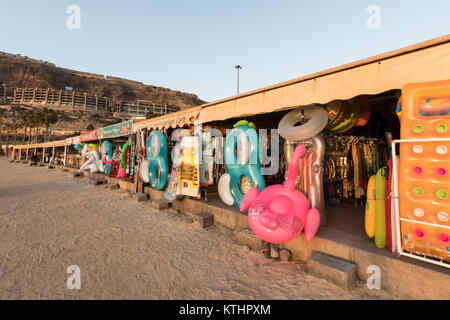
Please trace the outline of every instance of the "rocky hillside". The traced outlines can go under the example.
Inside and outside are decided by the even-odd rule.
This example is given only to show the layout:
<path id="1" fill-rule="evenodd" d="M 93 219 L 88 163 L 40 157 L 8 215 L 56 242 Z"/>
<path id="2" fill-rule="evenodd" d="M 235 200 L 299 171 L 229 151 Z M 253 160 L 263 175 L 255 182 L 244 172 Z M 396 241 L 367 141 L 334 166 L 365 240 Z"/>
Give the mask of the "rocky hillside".
<path id="1" fill-rule="evenodd" d="M 8 95 L 13 96 L 13 90 L 17 87 L 34 87 L 56 89 L 63 89 L 67 86 L 71 86 L 74 90 L 87 92 L 94 95 L 105 96 L 109 98 L 125 101 L 148 100 L 154 103 L 172 105 L 185 109 L 205 103 L 194 94 L 186 93 L 152 85 L 146 85 L 140 82 L 119 78 L 77 71 L 58 67 L 51 63 L 44 61 L 40 61 L 26 57 L 0 52 L 0 83 L 6 84 L 8 88 Z"/>

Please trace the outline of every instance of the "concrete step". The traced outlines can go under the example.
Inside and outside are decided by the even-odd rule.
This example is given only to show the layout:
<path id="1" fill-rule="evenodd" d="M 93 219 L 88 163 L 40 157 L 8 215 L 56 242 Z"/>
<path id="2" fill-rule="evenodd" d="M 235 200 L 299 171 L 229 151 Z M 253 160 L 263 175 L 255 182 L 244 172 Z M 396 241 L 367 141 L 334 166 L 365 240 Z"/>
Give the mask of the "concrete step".
<path id="1" fill-rule="evenodd" d="M 120 188 L 119 184 L 115 183 L 107 183 L 106 182 L 105 187 L 110 190 L 115 190 L 120 189 Z"/>
<path id="2" fill-rule="evenodd" d="M 262 252 L 266 247 L 266 245 L 264 241 L 255 235 L 251 229 L 245 229 L 238 232 L 237 231 L 234 235 L 236 241 L 241 245 L 250 247 L 253 251 L 260 252 Z"/>
<path id="3" fill-rule="evenodd" d="M 106 179 L 102 178 L 98 179 L 94 179 L 92 178 L 89 180 L 89 184 L 96 186 L 98 185 L 102 185 L 106 183 Z"/>
<path id="4" fill-rule="evenodd" d="M 73 178 L 83 177 L 85 175 L 81 172 L 73 172 L 72 175 Z"/>
<path id="5" fill-rule="evenodd" d="M 131 197 L 138 202 L 144 202 L 149 200 L 149 196 L 147 194 L 143 193 L 133 193 L 132 192 Z"/>
<path id="6" fill-rule="evenodd" d="M 194 220 L 194 224 L 195 224 L 203 228 L 206 228 L 212 226 L 214 222 L 214 217 L 213 215 L 209 213 L 204 212 L 202 213 L 194 213 L 193 216 Z"/>
<path id="7" fill-rule="evenodd" d="M 347 289 L 351 289 L 355 287 L 357 283 L 357 266 L 351 262 L 334 256 L 322 253 L 323 252 L 314 251 L 307 263 L 307 272 L 312 275 L 326 280 Z"/>
<path id="8" fill-rule="evenodd" d="M 166 202 L 162 200 L 152 200 L 151 203 L 151 207 L 156 209 L 161 210 L 167 209 L 169 208 L 169 204 Z"/>
<path id="9" fill-rule="evenodd" d="M 89 172 L 89 178 L 94 179 L 100 179 L 105 178 L 105 177 L 104 173 L 96 172 L 98 173 L 93 173 Z"/>

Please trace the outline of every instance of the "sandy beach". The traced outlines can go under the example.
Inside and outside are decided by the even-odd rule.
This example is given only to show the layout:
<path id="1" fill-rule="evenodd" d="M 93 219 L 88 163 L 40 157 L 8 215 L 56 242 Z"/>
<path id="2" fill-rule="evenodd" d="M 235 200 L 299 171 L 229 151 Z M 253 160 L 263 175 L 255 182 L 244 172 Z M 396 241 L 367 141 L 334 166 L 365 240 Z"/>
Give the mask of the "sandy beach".
<path id="1" fill-rule="evenodd" d="M 22 164 L 11 164 L 3 158 L 0 162 L 0 266 L 0 299 L 389 299 L 396 298 L 380 290 L 369 290 L 361 283 L 358 288 L 349 292 L 324 280 L 306 274 L 304 265 L 298 262 L 284 263 L 266 259 L 262 254 L 246 251 L 232 240 L 232 232 L 216 227 L 205 230 L 196 227 L 188 217 L 170 210 L 160 211 L 152 209 L 145 203 L 137 203 L 124 191 L 112 191 L 100 186 L 89 185 L 87 177 L 79 180 L 65 176 L 58 169 L 50 170 L 45 167 L 32 167 Z M 69 275 L 65 271 L 69 265 L 78 265 L 81 270 L 81 290 L 69 290 L 65 284 Z"/>

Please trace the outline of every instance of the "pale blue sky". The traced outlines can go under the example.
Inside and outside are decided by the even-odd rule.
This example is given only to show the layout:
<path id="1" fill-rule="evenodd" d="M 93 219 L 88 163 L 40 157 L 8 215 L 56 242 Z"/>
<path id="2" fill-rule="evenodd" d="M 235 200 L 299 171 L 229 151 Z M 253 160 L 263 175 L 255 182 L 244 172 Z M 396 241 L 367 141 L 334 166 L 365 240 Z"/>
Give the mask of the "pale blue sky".
<path id="1" fill-rule="evenodd" d="M 198 94 L 202 100 L 212 101 L 236 94 L 236 64 L 242 65 L 241 76 L 241 93 L 255 89 L 440 36 L 450 33 L 450 0 L 411 1 L 401 0 L 319 0 L 312 1 L 222 0 L 161 0 L 157 1 L 131 0 L 0 0 L 0 50 L 49 61 L 59 66 L 95 73 L 117 76 L 140 81 L 145 83 Z M 66 26 L 66 8 L 73 3 L 81 8 L 81 30 L 69 30 Z M 366 12 L 368 5 L 378 5 L 381 10 L 381 29 L 369 30 L 365 24 L 369 16 Z"/>

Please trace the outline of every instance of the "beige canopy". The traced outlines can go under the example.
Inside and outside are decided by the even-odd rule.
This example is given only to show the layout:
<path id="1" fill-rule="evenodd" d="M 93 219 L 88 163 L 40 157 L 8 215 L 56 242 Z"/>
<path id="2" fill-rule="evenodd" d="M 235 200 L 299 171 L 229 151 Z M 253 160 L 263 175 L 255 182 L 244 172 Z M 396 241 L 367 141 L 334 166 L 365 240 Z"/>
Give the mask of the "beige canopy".
<path id="1" fill-rule="evenodd" d="M 407 83 L 423 82 L 450 79 L 450 34 L 438 38 L 338 67 L 242 94 L 203 105 L 198 119 L 203 123 L 265 113 L 318 103 L 326 103 L 339 99 L 348 99 L 363 94 L 375 94 L 394 89 L 400 89 Z"/>
<path id="2" fill-rule="evenodd" d="M 160 117 L 154 118 L 139 122 L 133 124 L 133 132 L 136 132 L 144 128 L 156 130 L 156 129 L 169 128 L 174 128 L 181 127 L 185 125 L 193 124 L 196 119 L 197 121 L 201 108 L 202 107 L 194 107 L 174 113 L 168 114 Z"/>

